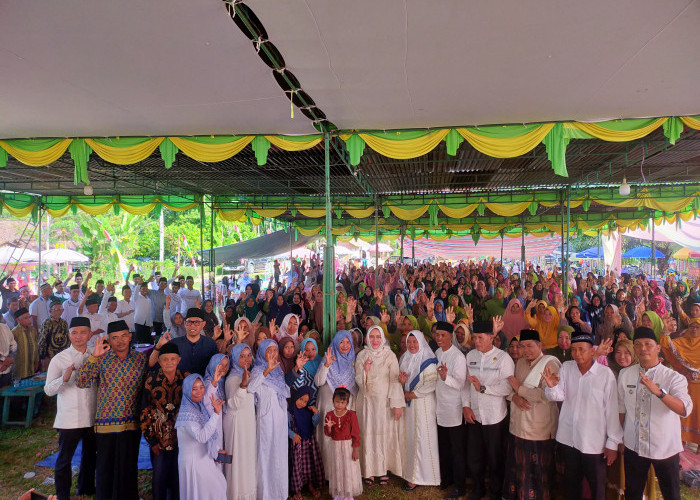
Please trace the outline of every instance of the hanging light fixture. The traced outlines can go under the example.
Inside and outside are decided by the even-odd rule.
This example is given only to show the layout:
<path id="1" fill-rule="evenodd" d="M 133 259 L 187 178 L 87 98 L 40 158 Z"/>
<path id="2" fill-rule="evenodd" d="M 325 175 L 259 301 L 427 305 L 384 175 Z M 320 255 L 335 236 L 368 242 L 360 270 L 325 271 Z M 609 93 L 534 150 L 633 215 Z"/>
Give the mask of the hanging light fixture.
<path id="1" fill-rule="evenodd" d="M 92 196 L 93 194 L 93 187 L 89 184 L 85 184 L 83 191 L 85 196 Z"/>
<path id="2" fill-rule="evenodd" d="M 626 179 L 626 175 L 623 179 L 622 183 L 619 188 L 619 194 L 622 196 L 627 196 L 630 194 L 631 190 L 630 186 L 627 182 Z"/>

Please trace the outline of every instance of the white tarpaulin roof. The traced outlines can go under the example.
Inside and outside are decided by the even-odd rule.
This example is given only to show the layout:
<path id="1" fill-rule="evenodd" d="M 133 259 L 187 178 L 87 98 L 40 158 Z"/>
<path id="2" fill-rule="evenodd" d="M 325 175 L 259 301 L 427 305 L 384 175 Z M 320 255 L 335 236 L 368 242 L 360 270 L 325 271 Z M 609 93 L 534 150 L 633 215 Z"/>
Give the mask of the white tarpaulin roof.
<path id="1" fill-rule="evenodd" d="M 700 66 L 698 62 L 700 3 L 686 0 L 592 0 L 587 2 L 442 0 L 436 3 L 413 0 L 355 0 L 349 3 L 323 0 L 247 1 L 295 76 L 331 122 L 344 129 L 429 127 L 566 120 L 591 121 L 628 117 L 700 114 Z M 3 82 L 0 88 L 0 137 L 47 137 L 269 133 L 296 134 L 315 132 L 310 121 L 298 112 L 290 120 L 290 103 L 249 41 L 230 18 L 221 0 L 124 0 L 116 3 L 81 0 L 38 2 L 7 0 L 0 5 L 0 64 Z"/>
<path id="2" fill-rule="evenodd" d="M 38 262 L 38 253 L 26 248 L 20 248 L 12 246 L 7 246 L 0 248 L 0 265 L 4 265 L 7 263 L 14 263 L 19 262 L 23 263 L 32 262 Z"/>
<path id="3" fill-rule="evenodd" d="M 68 263 L 89 262 L 89 257 L 79 252 L 65 248 L 54 248 L 42 253 L 42 261 L 50 264 L 53 263 Z"/>

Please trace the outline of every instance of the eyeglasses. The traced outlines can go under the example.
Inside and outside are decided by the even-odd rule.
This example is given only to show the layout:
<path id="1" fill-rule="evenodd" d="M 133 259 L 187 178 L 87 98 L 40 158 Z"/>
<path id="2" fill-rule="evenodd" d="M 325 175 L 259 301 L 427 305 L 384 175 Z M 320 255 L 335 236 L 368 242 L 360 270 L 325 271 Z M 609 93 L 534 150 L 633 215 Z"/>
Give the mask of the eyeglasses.
<path id="1" fill-rule="evenodd" d="M 202 323 L 204 323 L 204 321 L 200 320 L 195 320 L 187 319 L 186 321 L 185 319 L 185 324 L 189 326 L 197 326 Z"/>

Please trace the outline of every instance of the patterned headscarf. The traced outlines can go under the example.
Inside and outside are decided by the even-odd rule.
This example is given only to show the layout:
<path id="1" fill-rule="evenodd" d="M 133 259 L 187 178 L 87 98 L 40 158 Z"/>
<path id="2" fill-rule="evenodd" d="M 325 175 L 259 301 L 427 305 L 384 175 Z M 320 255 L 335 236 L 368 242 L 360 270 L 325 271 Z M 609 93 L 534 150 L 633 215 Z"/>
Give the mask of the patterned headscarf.
<path id="1" fill-rule="evenodd" d="M 186 377 L 183 382 L 182 400 L 175 426 L 176 429 L 187 426 L 189 423 L 193 423 L 202 428 L 209 420 L 211 416 L 203 401 L 195 403 L 192 399 L 192 391 L 194 383 L 198 380 L 205 384 L 201 375 L 195 373 Z M 213 459 L 217 458 L 220 445 L 221 438 L 217 429 L 212 435 L 206 443 L 208 455 Z"/>
<path id="2" fill-rule="evenodd" d="M 254 365 L 251 373 L 251 377 L 258 376 L 264 376 L 263 384 L 276 392 L 282 406 L 286 406 L 286 399 L 290 397 L 290 390 L 285 382 L 284 373 L 279 365 L 265 377 L 262 372 L 267 368 L 268 363 L 265 357 L 267 350 L 273 346 L 277 347 L 276 343 L 272 339 L 267 339 L 260 343 L 256 356 Z"/>
<path id="3" fill-rule="evenodd" d="M 354 366 L 355 358 L 355 354 L 352 334 L 346 330 L 340 330 L 335 335 L 331 343 L 332 352 L 336 359 L 329 368 L 327 378 L 327 382 L 333 392 L 338 387 L 342 386 L 348 389 L 353 394 L 357 392 L 355 381 L 355 371 Z M 344 338 L 347 338 L 351 346 L 350 350 L 345 354 L 341 353 L 339 346 Z"/>

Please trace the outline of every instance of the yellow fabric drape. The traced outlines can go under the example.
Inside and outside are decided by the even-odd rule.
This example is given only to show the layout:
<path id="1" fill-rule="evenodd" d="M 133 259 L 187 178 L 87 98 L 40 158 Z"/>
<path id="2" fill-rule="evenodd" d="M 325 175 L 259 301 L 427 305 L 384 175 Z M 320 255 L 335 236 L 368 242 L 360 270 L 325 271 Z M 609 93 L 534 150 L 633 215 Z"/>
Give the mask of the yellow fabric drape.
<path id="1" fill-rule="evenodd" d="M 96 216 L 97 215 L 101 215 L 107 212 L 112 206 L 111 202 L 110 204 L 98 205 L 92 205 L 76 204 L 77 207 L 84 212 L 90 215 Z"/>
<path id="2" fill-rule="evenodd" d="M 365 209 L 355 209 L 348 206 L 343 205 L 341 206 L 351 217 L 359 219 L 363 219 L 373 215 L 375 211 L 375 207 L 371 206 Z"/>
<path id="3" fill-rule="evenodd" d="M 687 126 L 694 129 L 699 130 L 700 130 L 700 119 L 699 119 L 695 117 L 680 117 L 681 121 Z"/>
<path id="4" fill-rule="evenodd" d="M 438 204 L 438 206 L 442 212 L 446 214 L 450 218 L 460 219 L 461 218 L 467 217 L 477 208 L 478 204 L 472 204 L 466 205 L 462 207 L 452 207 L 448 205 Z"/>
<path id="5" fill-rule="evenodd" d="M 375 136 L 371 134 L 359 133 L 360 136 L 370 148 L 383 155 L 395 159 L 409 159 L 424 155 L 432 151 L 447 135 L 450 129 L 443 129 L 428 133 L 422 137 L 406 140 L 393 140 Z"/>
<path id="6" fill-rule="evenodd" d="M 297 211 L 306 217 L 313 218 L 317 218 L 324 217 L 326 213 L 325 208 L 307 208 L 296 206 Z"/>
<path id="7" fill-rule="evenodd" d="M 307 141 L 297 141 L 289 140 L 282 136 L 265 136 L 266 139 L 273 145 L 286 151 L 300 151 L 312 148 L 321 142 L 322 138 L 320 135 L 318 138 Z"/>
<path id="8" fill-rule="evenodd" d="M 15 217 L 21 218 L 26 216 L 30 214 L 33 210 L 36 205 L 33 203 L 25 207 L 21 208 L 15 208 L 3 202 L 2 205 L 9 213 Z"/>
<path id="9" fill-rule="evenodd" d="M 240 221 L 245 216 L 246 208 L 242 208 L 240 209 L 228 209 L 224 210 L 220 209 L 217 212 L 220 219 L 224 221 L 236 222 Z"/>
<path id="10" fill-rule="evenodd" d="M 97 154 L 106 161 L 121 165 L 129 165 L 140 162 L 151 155 L 164 139 L 163 137 L 158 137 L 149 140 L 145 140 L 143 143 L 128 147 L 119 147 L 106 145 L 89 138 L 85 139 L 86 144 Z"/>
<path id="11" fill-rule="evenodd" d="M 262 217 L 267 218 L 272 218 L 279 217 L 287 211 L 287 207 L 275 208 L 266 208 L 251 206 L 250 208 L 256 213 Z"/>
<path id="12" fill-rule="evenodd" d="M 625 142 L 635 140 L 644 137 L 661 126 L 669 119 L 667 118 L 659 118 L 647 126 L 636 130 L 626 131 L 611 130 L 595 123 L 588 123 L 572 122 L 570 125 L 574 128 L 600 139 L 611 142 Z"/>
<path id="13" fill-rule="evenodd" d="M 321 232 L 322 226 L 317 226 L 319 227 L 309 229 L 297 226 L 296 224 L 295 226 L 299 232 L 301 234 L 308 237 L 313 236 Z"/>
<path id="14" fill-rule="evenodd" d="M 46 209 L 46 212 L 53 217 L 57 218 L 62 217 L 68 213 L 70 209 L 70 205 L 60 209 Z"/>
<path id="15" fill-rule="evenodd" d="M 520 202 L 511 204 L 505 203 L 494 203 L 486 202 L 485 206 L 494 213 L 500 216 L 514 216 L 518 215 L 527 210 L 530 205 L 531 201 Z"/>
<path id="16" fill-rule="evenodd" d="M 402 220 L 414 220 L 419 218 L 423 216 L 428 209 L 429 205 L 426 205 L 415 208 L 410 209 L 406 208 L 397 207 L 393 205 L 388 205 L 392 213 Z"/>
<path id="17" fill-rule="evenodd" d="M 206 144 L 189 140 L 185 138 L 169 137 L 170 140 L 186 155 L 198 161 L 207 162 L 215 162 L 222 161 L 231 157 L 238 153 L 244 148 L 253 140 L 254 136 L 246 136 L 236 140 L 222 144 Z"/>
<path id="18" fill-rule="evenodd" d="M 644 189 L 638 193 L 636 197 L 618 201 L 611 201 L 593 198 L 595 202 L 605 206 L 626 207 L 644 207 L 662 211 L 673 212 L 681 211 L 690 205 L 694 200 L 694 198 L 700 195 L 700 191 L 686 197 L 675 200 L 662 199 L 658 200 L 651 195 L 648 190 Z"/>
<path id="19" fill-rule="evenodd" d="M 27 151 L 13 147 L 5 141 L 0 140 L 0 146 L 10 155 L 26 165 L 33 166 L 45 166 L 59 159 L 65 153 L 73 139 L 64 139 L 53 146 L 44 150 L 38 151 Z"/>
<path id="20" fill-rule="evenodd" d="M 530 151 L 540 144 L 545 137 L 554 126 L 553 122 L 542 125 L 536 129 L 517 137 L 507 138 L 497 138 L 484 136 L 465 128 L 456 128 L 457 132 L 477 150 L 489 156 L 501 158 L 510 158 L 520 156 Z"/>

